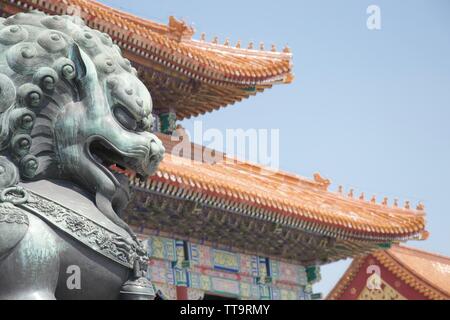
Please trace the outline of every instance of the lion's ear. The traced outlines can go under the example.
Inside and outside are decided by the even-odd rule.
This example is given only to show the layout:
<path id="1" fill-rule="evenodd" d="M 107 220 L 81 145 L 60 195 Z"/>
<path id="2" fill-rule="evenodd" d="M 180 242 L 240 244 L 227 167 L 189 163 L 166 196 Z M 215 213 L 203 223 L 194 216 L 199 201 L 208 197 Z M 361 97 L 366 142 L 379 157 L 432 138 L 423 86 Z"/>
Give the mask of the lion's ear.
<path id="1" fill-rule="evenodd" d="M 74 63 L 76 71 L 77 79 L 79 80 L 83 79 L 86 75 L 87 73 L 87 69 L 82 57 L 79 47 L 75 44 L 74 43 L 71 47 L 69 57 Z"/>

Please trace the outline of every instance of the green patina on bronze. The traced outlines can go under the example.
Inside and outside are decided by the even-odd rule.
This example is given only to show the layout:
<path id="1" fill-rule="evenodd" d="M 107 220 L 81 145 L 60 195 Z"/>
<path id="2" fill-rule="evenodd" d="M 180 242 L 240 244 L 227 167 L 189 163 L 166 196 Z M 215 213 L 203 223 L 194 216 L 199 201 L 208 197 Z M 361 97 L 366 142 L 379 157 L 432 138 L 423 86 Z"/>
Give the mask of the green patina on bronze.
<path id="1" fill-rule="evenodd" d="M 154 173 L 165 151 L 159 139 L 150 132 L 153 124 L 152 101 L 149 91 L 137 77 L 137 72 L 108 35 L 87 27 L 79 18 L 70 16 L 48 16 L 36 10 L 29 13 L 20 13 L 5 19 L 0 17 L 0 265 L 8 270 L 16 270 L 10 275 L 2 270 L 0 278 L 0 297 L 23 298 L 44 294 L 43 298 L 53 298 L 54 292 L 36 290 L 37 283 L 28 283 L 29 279 L 21 275 L 27 267 L 38 274 L 44 288 L 56 286 L 60 260 L 71 259 L 71 254 L 61 252 L 67 249 L 66 243 L 70 237 L 78 242 L 70 251 L 75 257 L 85 244 L 95 254 L 102 254 L 111 260 L 101 262 L 112 268 L 118 257 L 123 265 L 132 270 L 136 278 L 130 278 L 121 288 L 126 297 L 134 289 L 142 297 L 149 287 L 141 271 L 146 269 L 145 250 L 131 229 L 118 215 L 129 202 L 128 181 L 109 170 L 112 164 L 131 169 L 143 177 Z M 86 205 L 75 208 L 65 208 L 57 203 L 44 204 L 40 195 L 30 196 L 31 192 L 24 187 L 32 182 L 36 184 L 48 182 L 47 186 L 63 193 L 75 192 L 94 205 L 88 211 Z M 101 270 L 101 266 L 94 256 L 88 263 L 75 260 L 73 264 L 82 264 L 88 270 Z M 97 286 L 99 297 L 120 294 Z M 22 287 L 30 289 L 19 293 L 10 288 Z M 121 281 L 116 272 L 109 281 Z M 77 207 L 77 202 L 69 202 L 69 206 Z M 126 276 L 128 270 L 118 272 Z M 14 285 L 14 281 L 20 281 L 20 286 Z M 33 203 L 42 205 L 34 208 Z M 90 296 L 92 291 L 83 293 Z"/>
<path id="2" fill-rule="evenodd" d="M 17 184 L 18 173 L 25 180 L 37 180 L 50 178 L 72 180 L 96 195 L 98 204 L 109 218 L 122 225 L 107 204 L 120 205 L 121 199 L 120 184 L 107 167 L 112 162 L 135 170 L 144 176 L 153 173 L 164 152 L 160 141 L 149 131 L 153 123 L 152 101 L 148 90 L 136 76 L 136 71 L 127 60 L 122 57 L 121 52 L 108 35 L 86 27 L 75 17 L 48 16 L 35 12 L 29 14 L 21 13 L 0 22 L 0 154 L 3 162 L 9 161 L 10 165 L 1 165 L 7 172 L 0 175 L 0 189 Z"/>

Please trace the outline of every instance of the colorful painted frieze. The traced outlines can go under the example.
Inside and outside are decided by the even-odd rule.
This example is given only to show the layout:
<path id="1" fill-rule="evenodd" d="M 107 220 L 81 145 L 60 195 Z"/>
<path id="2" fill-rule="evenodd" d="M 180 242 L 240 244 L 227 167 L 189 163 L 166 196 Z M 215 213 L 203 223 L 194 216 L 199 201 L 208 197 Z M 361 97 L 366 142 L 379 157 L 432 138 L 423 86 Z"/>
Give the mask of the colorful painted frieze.
<path id="1" fill-rule="evenodd" d="M 152 259 L 154 260 L 150 260 L 147 275 L 149 279 L 153 282 L 163 283 L 173 285 L 175 284 L 175 279 L 174 272 L 171 265 L 171 262 L 162 260 Z"/>
<path id="2" fill-rule="evenodd" d="M 308 281 L 308 277 L 315 274 L 313 269 L 306 269 L 302 266 L 274 260 L 269 258 L 236 253 L 199 244 L 155 236 L 151 236 L 147 241 L 149 255 L 150 259 L 148 277 L 154 284 L 160 286 L 165 285 L 165 290 L 172 290 L 165 296 L 172 297 L 177 286 L 187 287 L 187 297 L 199 297 L 206 293 L 220 296 L 233 297 L 241 299 L 278 299 L 282 300 L 307 299 L 309 295 L 308 289 L 303 290 Z"/>
<path id="3" fill-rule="evenodd" d="M 153 284 L 155 288 L 155 292 L 162 295 L 162 298 L 166 300 L 177 300 L 176 286 L 162 283 L 153 283 Z"/>
<path id="4" fill-rule="evenodd" d="M 205 293 L 205 292 L 199 289 L 189 288 L 188 287 L 187 292 L 188 300 L 203 300 Z"/>
<path id="5" fill-rule="evenodd" d="M 240 286 L 238 281 L 231 280 L 227 279 L 213 277 L 212 279 L 211 277 L 211 288 L 213 292 L 221 294 L 230 295 L 238 297 L 240 296 Z"/>
<path id="6" fill-rule="evenodd" d="M 278 283 L 278 282 L 290 284 L 301 285 L 303 286 L 307 284 L 307 276 L 306 269 L 302 266 L 274 260 L 270 259 L 270 266 L 271 276 L 274 282 Z"/>
<path id="7" fill-rule="evenodd" d="M 189 260 L 193 263 L 191 264 L 201 266 L 203 267 L 212 268 L 212 263 L 211 248 L 203 245 L 197 244 L 189 243 L 188 248 L 189 246 Z"/>
<path id="8" fill-rule="evenodd" d="M 239 272 L 240 270 L 240 263 L 239 254 L 232 253 L 227 251 L 212 249 L 212 262 L 214 269 L 223 270 L 231 272 Z"/>
<path id="9" fill-rule="evenodd" d="M 150 236 L 146 241 L 147 245 L 147 249 L 149 257 L 154 258 L 172 261 L 177 261 L 176 245 L 175 240 L 170 239 L 156 236 Z"/>
<path id="10" fill-rule="evenodd" d="M 272 300 L 299 300 L 300 296 L 300 289 L 298 288 L 295 290 L 289 290 L 272 287 L 271 289 L 272 297 L 271 295 Z"/>
<path id="11" fill-rule="evenodd" d="M 253 256 L 244 254 L 240 254 L 240 273 L 244 275 L 248 275 L 254 277 L 258 277 L 259 273 L 258 260 L 260 259 L 256 256 Z"/>
<path id="12" fill-rule="evenodd" d="M 240 296 L 245 299 L 250 299 L 255 300 L 260 298 L 260 295 L 259 286 L 251 283 L 245 282 L 241 282 L 240 285 Z"/>

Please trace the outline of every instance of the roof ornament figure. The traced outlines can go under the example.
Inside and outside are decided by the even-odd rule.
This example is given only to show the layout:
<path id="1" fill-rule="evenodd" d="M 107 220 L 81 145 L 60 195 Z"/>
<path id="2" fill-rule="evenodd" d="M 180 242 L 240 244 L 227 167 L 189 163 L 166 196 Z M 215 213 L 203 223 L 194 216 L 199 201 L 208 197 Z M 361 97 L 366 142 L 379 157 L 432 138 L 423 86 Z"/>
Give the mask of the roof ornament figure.
<path id="1" fill-rule="evenodd" d="M 404 206 L 405 209 L 410 209 L 411 208 L 410 201 L 406 200 Z"/>
<path id="2" fill-rule="evenodd" d="M 171 36 L 178 41 L 186 40 L 191 39 L 195 32 L 194 27 L 190 26 L 185 22 L 177 19 L 173 16 L 169 16 L 169 35 Z"/>
<path id="3" fill-rule="evenodd" d="M 425 209 L 425 205 L 421 202 L 419 202 L 416 207 L 416 210 L 420 211 L 424 211 Z"/>
<path id="4" fill-rule="evenodd" d="M 396 208 L 398 208 L 398 201 L 400 201 L 396 198 L 395 198 L 393 203 L 393 207 Z"/>
<path id="5" fill-rule="evenodd" d="M 328 188 L 331 183 L 332 182 L 328 179 L 324 178 L 319 174 L 321 173 L 315 173 L 313 176 L 315 182 L 319 183 L 322 186 L 326 189 Z"/>
<path id="6" fill-rule="evenodd" d="M 354 196 L 354 190 L 352 189 L 350 189 L 348 195 L 349 198 L 353 198 Z"/>

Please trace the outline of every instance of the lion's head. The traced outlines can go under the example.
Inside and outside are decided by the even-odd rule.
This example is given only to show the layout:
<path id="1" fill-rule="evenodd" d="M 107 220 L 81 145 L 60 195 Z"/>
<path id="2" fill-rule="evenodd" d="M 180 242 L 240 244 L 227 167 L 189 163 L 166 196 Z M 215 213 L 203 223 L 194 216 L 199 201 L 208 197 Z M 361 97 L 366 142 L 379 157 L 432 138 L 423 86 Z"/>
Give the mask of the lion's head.
<path id="1" fill-rule="evenodd" d="M 145 176 L 154 172 L 164 153 L 163 145 L 150 131 L 153 122 L 151 97 L 146 87 L 136 76 L 136 71 L 127 60 L 123 58 L 119 49 L 107 34 L 91 29 L 80 22 L 78 18 L 67 16 L 49 16 L 39 12 L 17 14 L 6 19 L 0 18 L 0 154 L 0 189 L 15 183 L 19 175 L 23 180 L 62 179 L 74 181 L 97 196 L 97 203 L 111 203 L 111 207 L 124 205 L 121 181 L 108 169 L 113 164 L 132 169 Z M 11 173 L 11 163 L 16 171 Z"/>

